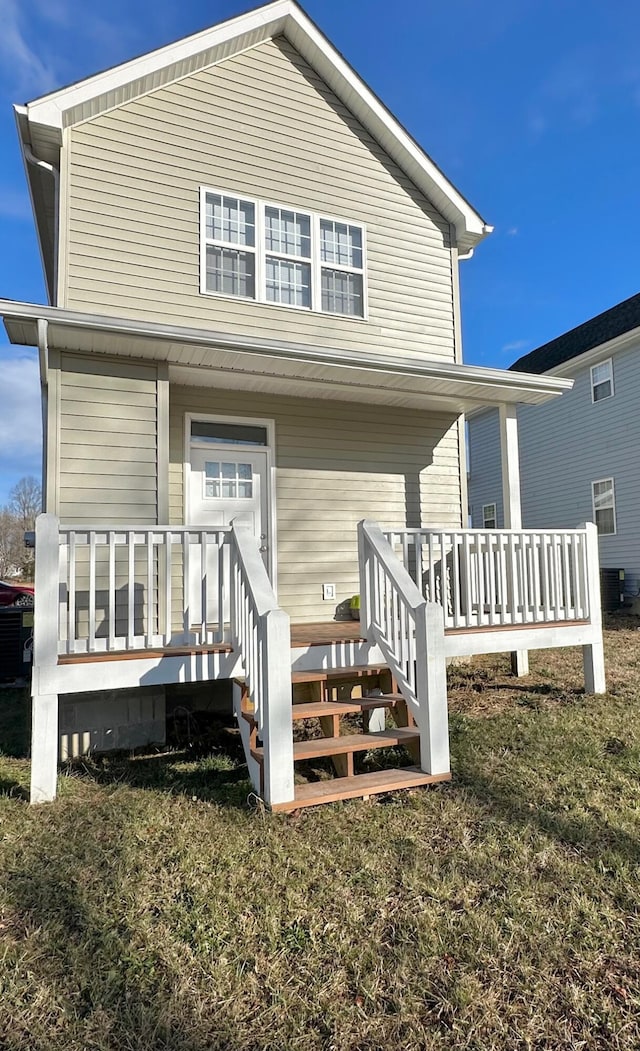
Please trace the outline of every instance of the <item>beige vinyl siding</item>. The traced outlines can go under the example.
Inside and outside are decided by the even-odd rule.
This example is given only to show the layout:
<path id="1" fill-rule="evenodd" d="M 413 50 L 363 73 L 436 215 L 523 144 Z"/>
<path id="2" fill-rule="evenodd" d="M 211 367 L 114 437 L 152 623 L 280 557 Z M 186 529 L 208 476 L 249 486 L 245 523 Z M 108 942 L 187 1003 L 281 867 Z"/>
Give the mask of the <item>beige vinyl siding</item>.
<path id="1" fill-rule="evenodd" d="M 297 623 L 331 619 L 337 606 L 358 591 L 356 526 L 359 520 L 368 516 L 389 527 L 417 526 L 424 523 L 460 526 L 461 516 L 457 421 L 452 416 L 366 406 L 171 385 L 169 403 L 170 435 L 169 497 L 171 525 L 184 522 L 183 468 L 186 413 L 274 419 L 276 435 L 275 451 L 278 576 L 278 600 Z M 322 601 L 322 583 L 336 583 L 337 603 Z"/>
<path id="2" fill-rule="evenodd" d="M 128 524 L 155 524 L 157 520 L 157 371 L 155 367 L 81 357 L 64 353 L 60 360 L 59 513 L 62 523 L 123 525 Z"/>
<path id="3" fill-rule="evenodd" d="M 284 38 L 279 38 L 68 130 L 63 161 L 71 192 L 63 236 L 67 269 L 62 301 L 67 307 L 169 323 L 194 325 L 246 335 L 282 338 L 364 351 L 390 349 L 453 360 L 454 336 L 450 227 Z M 351 220 L 366 227 L 369 320 L 346 319 L 313 312 L 199 294 L 199 189 L 202 185 Z"/>

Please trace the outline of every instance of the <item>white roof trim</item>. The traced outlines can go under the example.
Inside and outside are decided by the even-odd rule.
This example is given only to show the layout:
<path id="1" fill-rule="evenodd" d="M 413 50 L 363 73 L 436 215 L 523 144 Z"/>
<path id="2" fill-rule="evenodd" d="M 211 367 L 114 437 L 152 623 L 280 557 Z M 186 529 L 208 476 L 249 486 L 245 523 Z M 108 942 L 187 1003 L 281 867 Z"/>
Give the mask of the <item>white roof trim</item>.
<path id="1" fill-rule="evenodd" d="M 449 382 L 460 389 L 460 397 L 465 398 L 464 387 L 473 385 L 475 391 L 470 400 L 483 404 L 485 390 L 488 404 L 501 402 L 540 402 L 559 395 L 573 386 L 573 380 L 527 374 L 424 358 L 420 359 L 389 355 L 355 353 L 328 347 L 319 347 L 276 340 L 266 340 L 180 326 L 169 326 L 123 318 L 111 318 L 54 307 L 0 300 L 0 316 L 4 317 L 10 340 L 13 323 L 26 327 L 16 342 L 37 345 L 37 320 L 48 320 L 50 344 L 55 346 L 53 326 L 146 339 L 159 343 L 177 343 L 240 352 L 260 357 L 325 365 L 342 370 L 354 369 L 361 372 L 376 373 L 380 376 L 400 376 Z"/>
<path id="2" fill-rule="evenodd" d="M 38 126 L 50 137 L 53 132 L 60 138 L 64 127 L 96 115 L 279 35 L 284 34 L 348 108 L 449 222 L 455 227 L 460 252 L 468 251 L 492 230 L 355 72 L 294 0 L 274 0 L 274 2 L 35 100 L 27 105 L 29 125 L 35 131 Z"/>

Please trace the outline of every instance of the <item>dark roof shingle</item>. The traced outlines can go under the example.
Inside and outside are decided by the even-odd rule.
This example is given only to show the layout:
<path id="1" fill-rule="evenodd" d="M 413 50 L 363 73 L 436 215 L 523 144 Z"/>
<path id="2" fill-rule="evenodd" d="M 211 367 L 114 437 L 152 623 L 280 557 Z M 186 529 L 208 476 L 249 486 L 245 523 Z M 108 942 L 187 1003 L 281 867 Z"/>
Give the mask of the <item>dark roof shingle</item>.
<path id="1" fill-rule="evenodd" d="M 640 327 L 640 293 L 622 302 L 520 358 L 510 366 L 510 370 L 536 374 L 541 374 L 578 356 L 612 339 L 636 328 Z"/>

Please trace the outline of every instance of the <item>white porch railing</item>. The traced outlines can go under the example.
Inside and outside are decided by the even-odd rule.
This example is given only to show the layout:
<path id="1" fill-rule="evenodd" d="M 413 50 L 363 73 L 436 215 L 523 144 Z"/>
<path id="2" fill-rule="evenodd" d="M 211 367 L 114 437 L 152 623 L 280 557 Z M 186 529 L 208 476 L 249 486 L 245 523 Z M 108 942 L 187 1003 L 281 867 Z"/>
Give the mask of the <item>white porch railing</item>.
<path id="1" fill-rule="evenodd" d="M 450 772 L 444 641 L 443 608 L 434 602 L 427 602 L 399 560 L 376 523 L 366 520 L 359 523 L 358 536 L 360 571 L 360 611 L 363 634 L 380 648 L 415 719 L 420 733 L 421 765 L 426 772 L 434 774 Z"/>
<path id="2" fill-rule="evenodd" d="M 446 629 L 466 629 L 590 620 L 590 567 L 597 566 L 597 533 L 595 525 L 589 524 L 582 529 L 557 531 L 490 530 L 451 530 L 412 529 L 391 531 L 384 534 L 423 595 L 443 607 Z"/>
<path id="3" fill-rule="evenodd" d="M 248 526 L 234 523 L 229 537 L 231 590 L 230 604 L 231 642 L 238 654 L 244 671 L 247 694 L 253 706 L 257 732 L 263 743 L 263 760 L 262 785 L 255 786 L 268 804 L 291 801 L 294 797 L 293 747 L 291 693 L 290 623 L 288 615 L 280 609 L 260 553 L 258 541 Z M 238 718 L 242 730 L 244 721 Z"/>
<path id="4" fill-rule="evenodd" d="M 173 647 L 186 644 L 215 645 L 224 641 L 225 598 L 228 593 L 229 557 L 224 545 L 229 530 L 163 526 L 143 527 L 66 526 L 59 528 L 55 518 L 48 531 L 55 529 L 59 551 L 58 653 L 63 654 L 94 653 Z M 38 520 L 36 559 L 43 556 L 45 520 L 54 517 L 47 515 Z"/>

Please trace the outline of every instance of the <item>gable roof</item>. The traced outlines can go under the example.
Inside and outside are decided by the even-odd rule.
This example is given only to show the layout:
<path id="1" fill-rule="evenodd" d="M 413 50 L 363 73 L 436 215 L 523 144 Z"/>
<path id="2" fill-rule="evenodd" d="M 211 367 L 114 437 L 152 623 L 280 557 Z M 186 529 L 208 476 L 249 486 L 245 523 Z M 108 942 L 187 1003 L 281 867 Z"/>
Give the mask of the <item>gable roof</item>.
<path id="1" fill-rule="evenodd" d="M 277 37 L 283 34 L 433 205 L 454 226 L 459 250 L 466 254 L 492 230 L 425 152 L 383 104 L 294 0 L 276 0 L 263 6 L 32 101 L 16 110 L 20 139 L 28 160 L 27 172 L 44 256 L 56 232 L 51 228 L 53 181 L 50 174 L 34 164 L 28 153 L 54 166 L 58 165 L 63 130 Z"/>
<path id="2" fill-rule="evenodd" d="M 640 327 L 640 292 L 520 358 L 510 366 L 510 370 L 535 374 L 541 374 L 557 367 L 589 351 Z"/>

